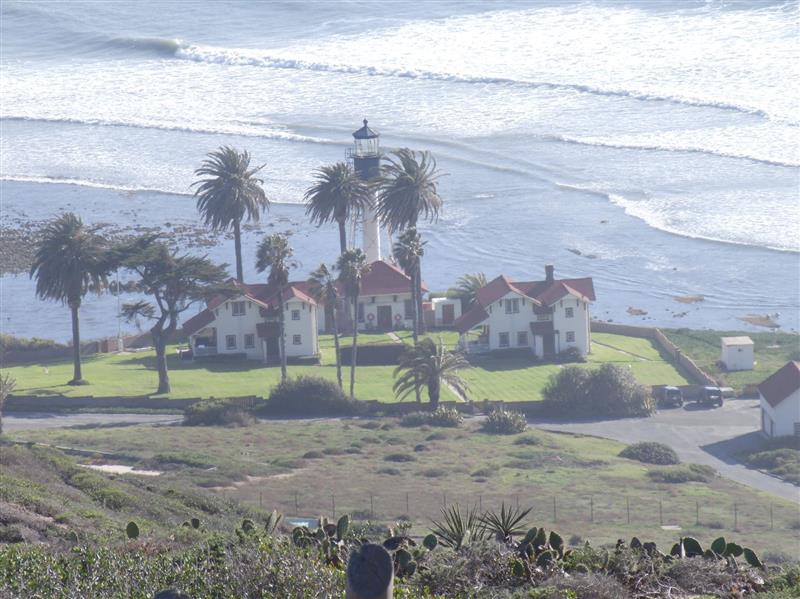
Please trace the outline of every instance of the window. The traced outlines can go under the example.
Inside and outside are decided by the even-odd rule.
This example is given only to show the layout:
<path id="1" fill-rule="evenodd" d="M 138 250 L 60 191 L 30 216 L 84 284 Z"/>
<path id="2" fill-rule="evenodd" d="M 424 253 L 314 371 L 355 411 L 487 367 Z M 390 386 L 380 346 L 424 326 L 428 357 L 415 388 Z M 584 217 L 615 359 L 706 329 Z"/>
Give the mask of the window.
<path id="1" fill-rule="evenodd" d="M 519 313 L 519 300 L 516 298 L 512 299 L 505 299 L 505 314 Z"/>
<path id="2" fill-rule="evenodd" d="M 574 316 L 574 308 L 570 307 L 566 308 L 565 309 L 565 317 L 568 318 L 573 318 Z"/>
<path id="3" fill-rule="evenodd" d="M 510 346 L 509 337 L 509 333 L 505 332 L 501 333 L 499 333 L 499 347 L 504 348 L 506 348 Z"/>
<path id="4" fill-rule="evenodd" d="M 245 301 L 238 301 L 236 302 L 232 302 L 232 316 L 240 316 L 245 315 Z"/>
<path id="5" fill-rule="evenodd" d="M 302 345 L 302 340 L 301 335 L 297 334 L 296 334 L 294 335 L 293 336 L 293 345 Z"/>
<path id="6" fill-rule="evenodd" d="M 548 314 L 537 314 L 537 321 L 541 322 L 546 321 L 550 321 L 551 319 L 551 314 L 547 313 Z"/>
<path id="7" fill-rule="evenodd" d="M 357 316 L 357 320 L 360 324 L 364 322 L 364 304 L 359 302 L 358 307 Z"/>
<path id="8" fill-rule="evenodd" d="M 413 300 L 404 300 L 404 318 L 407 320 L 413 320 Z"/>
<path id="9" fill-rule="evenodd" d="M 255 335 L 253 334 L 245 334 L 244 337 L 244 347 L 247 349 L 256 347 L 255 346 Z"/>
<path id="10" fill-rule="evenodd" d="M 517 346 L 522 347 L 526 347 L 528 344 L 528 337 L 527 332 L 523 331 L 517 333 Z"/>
<path id="11" fill-rule="evenodd" d="M 226 349 L 230 350 L 231 349 L 236 349 L 236 335 L 226 335 Z"/>
<path id="12" fill-rule="evenodd" d="M 566 333 L 566 342 L 570 343 L 574 343 L 575 341 L 575 333 L 571 331 L 567 332 Z"/>
<path id="13" fill-rule="evenodd" d="M 292 310 L 291 313 L 291 319 L 294 321 L 299 321 L 300 319 L 300 310 Z"/>

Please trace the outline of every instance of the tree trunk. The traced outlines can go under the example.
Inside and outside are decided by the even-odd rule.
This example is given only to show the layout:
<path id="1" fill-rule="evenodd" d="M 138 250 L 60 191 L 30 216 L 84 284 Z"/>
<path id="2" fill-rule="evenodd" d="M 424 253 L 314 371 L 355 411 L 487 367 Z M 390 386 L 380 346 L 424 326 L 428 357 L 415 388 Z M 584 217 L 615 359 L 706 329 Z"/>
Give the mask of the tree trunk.
<path id="1" fill-rule="evenodd" d="M 438 405 L 440 396 L 440 382 L 438 378 L 433 381 L 429 382 L 428 385 L 429 400 L 432 408 L 436 409 Z"/>
<path id="2" fill-rule="evenodd" d="M 343 385 L 340 354 L 340 347 L 338 326 L 336 316 L 336 305 L 332 311 L 332 322 L 336 359 L 337 381 L 340 389 L 343 389 Z"/>
<path id="3" fill-rule="evenodd" d="M 419 334 L 425 334 L 426 330 L 423 307 L 421 283 L 422 282 L 421 275 L 421 260 L 418 260 L 415 271 L 416 283 L 417 305 L 419 324 Z"/>
<path id="4" fill-rule="evenodd" d="M 243 277 L 243 266 L 242 255 L 241 238 L 240 225 L 239 221 L 234 221 L 234 228 L 233 226 L 235 248 L 236 270 L 236 277 L 240 282 L 244 282 Z"/>
<path id="5" fill-rule="evenodd" d="M 357 359 L 357 339 L 358 335 L 357 320 L 357 312 L 358 308 L 357 304 L 358 298 L 357 294 L 352 298 L 353 310 L 353 339 L 351 357 L 350 393 L 351 399 L 355 399 L 354 393 L 355 381 L 355 375 Z"/>
<path id="6" fill-rule="evenodd" d="M 338 221 L 339 230 L 340 250 L 340 254 L 342 254 L 347 250 L 346 235 L 346 221 L 347 220 L 343 219 Z"/>
<path id="7" fill-rule="evenodd" d="M 67 384 L 72 385 L 76 385 L 85 384 L 82 378 L 80 337 L 79 324 L 79 311 L 80 301 L 69 301 L 69 306 L 71 311 L 72 327 L 73 359 L 73 379 Z"/>
<path id="8" fill-rule="evenodd" d="M 287 360 L 285 344 L 285 315 L 284 308 L 285 308 L 283 300 L 284 290 L 282 285 L 279 290 L 279 299 L 280 303 L 279 318 L 280 331 L 279 344 L 281 359 L 281 381 L 286 383 L 287 377 Z"/>
<path id="9" fill-rule="evenodd" d="M 163 394 L 170 393 L 171 389 L 167 364 L 166 347 L 166 336 L 163 331 L 160 332 L 152 331 L 153 342 L 156 353 L 156 357 L 158 377 L 158 386 L 156 394 Z"/>
<path id="10" fill-rule="evenodd" d="M 419 330 L 419 322 L 418 320 L 419 316 L 416 297 L 417 297 L 416 288 L 416 268 L 414 268 L 411 273 L 410 280 L 411 278 L 411 291 L 412 313 L 412 334 L 414 345 L 416 346 L 418 342 Z"/>

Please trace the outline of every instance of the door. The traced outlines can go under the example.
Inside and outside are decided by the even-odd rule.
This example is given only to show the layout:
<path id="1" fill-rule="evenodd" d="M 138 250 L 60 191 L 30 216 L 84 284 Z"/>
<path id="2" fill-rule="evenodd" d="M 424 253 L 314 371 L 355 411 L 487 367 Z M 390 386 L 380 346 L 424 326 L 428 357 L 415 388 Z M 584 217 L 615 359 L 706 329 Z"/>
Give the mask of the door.
<path id="1" fill-rule="evenodd" d="M 444 304 L 442 307 L 442 326 L 448 326 L 452 324 L 454 320 L 454 304 Z"/>
<path id="2" fill-rule="evenodd" d="M 555 333 L 548 333 L 543 336 L 543 351 L 545 357 L 552 357 L 555 353 Z"/>
<path id="3" fill-rule="evenodd" d="M 270 337 L 266 339 L 267 363 L 275 363 L 280 361 L 280 354 L 279 337 Z"/>
<path id="4" fill-rule="evenodd" d="M 377 306 L 377 325 L 379 329 L 384 330 L 392 330 L 392 306 Z"/>

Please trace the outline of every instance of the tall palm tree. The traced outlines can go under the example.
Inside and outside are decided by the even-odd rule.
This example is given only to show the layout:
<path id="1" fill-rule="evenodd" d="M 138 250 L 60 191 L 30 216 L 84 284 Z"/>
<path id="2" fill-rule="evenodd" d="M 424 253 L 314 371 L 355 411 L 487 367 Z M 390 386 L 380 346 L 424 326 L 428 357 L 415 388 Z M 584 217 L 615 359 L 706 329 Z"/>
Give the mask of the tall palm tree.
<path id="1" fill-rule="evenodd" d="M 256 269 L 260 274 L 269 268 L 268 283 L 277 287 L 277 294 L 279 310 L 279 345 L 281 357 L 281 379 L 284 383 L 287 378 L 287 358 L 285 348 L 285 318 L 284 293 L 289 280 L 289 271 L 297 266 L 293 259 L 293 251 L 286 236 L 281 234 L 274 234 L 264 238 L 258 247 L 256 258 Z"/>
<path id="2" fill-rule="evenodd" d="M 346 224 L 348 220 L 357 218 L 372 205 L 372 193 L 370 185 L 362 179 L 358 175 L 347 163 L 339 162 L 332 165 L 321 167 L 314 172 L 315 184 L 306 191 L 304 198 L 307 205 L 306 212 L 312 222 L 318 225 L 334 221 L 338 224 L 340 241 L 340 253 L 344 253 L 347 249 Z"/>
<path id="3" fill-rule="evenodd" d="M 258 222 L 262 211 L 269 208 L 269 202 L 262 187 L 263 181 L 255 176 L 265 165 L 250 168 L 250 154 L 246 151 L 241 152 L 229 146 L 223 146 L 209 154 L 194 174 L 201 177 L 191 185 L 196 188 L 197 208 L 204 220 L 214 231 L 224 231 L 233 228 L 235 247 L 237 280 L 243 281 L 243 267 L 240 229 L 242 220 Z"/>
<path id="4" fill-rule="evenodd" d="M 357 248 L 344 251 L 337 261 L 337 269 L 339 273 L 339 279 L 345 292 L 345 296 L 349 299 L 352 306 L 352 317 L 353 335 L 351 361 L 350 386 L 350 397 L 354 400 L 355 374 L 357 360 L 358 316 L 358 297 L 360 293 L 362 280 L 369 271 L 370 267 L 365 254 L 361 249 Z"/>
<path id="5" fill-rule="evenodd" d="M 466 304 L 465 307 L 469 307 L 476 301 L 477 291 L 487 284 L 487 279 L 484 273 L 480 272 L 476 273 L 468 273 L 458 279 L 456 289 Z"/>
<path id="6" fill-rule="evenodd" d="M 333 273 L 333 269 L 323 263 L 316 270 L 311 273 L 309 280 L 309 290 L 312 296 L 318 303 L 326 307 L 332 307 L 330 310 L 334 340 L 337 376 L 337 381 L 340 388 L 343 388 L 340 353 L 339 333 L 337 319 L 337 306 L 339 298 L 339 291 L 336 278 Z"/>
<path id="7" fill-rule="evenodd" d="M 376 213 L 383 224 L 392 232 L 416 227 L 420 218 L 432 222 L 437 219 L 442 205 L 442 200 L 438 193 L 437 182 L 441 174 L 437 168 L 435 160 L 429 152 L 416 152 L 407 148 L 402 148 L 393 153 L 394 157 L 384 158 L 376 203 Z M 425 327 L 422 315 L 422 295 L 420 291 L 417 298 L 417 312 L 420 316 L 419 321 L 420 332 L 424 332 Z M 417 286 L 421 289 L 421 266 L 417 270 Z"/>
<path id="8" fill-rule="evenodd" d="M 419 342 L 416 346 L 408 348 L 394 372 L 395 382 L 393 386 L 396 396 L 401 400 L 413 391 L 427 386 L 428 395 L 430 404 L 434 408 L 438 405 L 442 383 L 447 384 L 458 392 L 464 394 L 467 389 L 467 384 L 457 371 L 470 367 L 462 352 L 452 352 L 447 350 L 441 340 L 438 344 L 427 338 Z"/>
<path id="9" fill-rule="evenodd" d="M 414 344 L 416 345 L 420 328 L 420 322 L 422 315 L 418 310 L 418 299 L 421 295 L 421 282 L 418 275 L 420 268 L 421 259 L 424 254 L 424 247 L 426 243 L 421 240 L 420 236 L 415 228 L 410 228 L 405 230 L 393 247 L 393 255 L 397 262 L 411 280 L 412 308 L 412 331 Z"/>
<path id="10" fill-rule="evenodd" d="M 73 355 L 73 379 L 67 384 L 74 385 L 87 384 L 81 373 L 79 309 L 83 298 L 90 289 L 101 289 L 106 283 L 107 277 L 114 267 L 110 249 L 105 239 L 96 233 L 96 229 L 86 227 L 80 218 L 71 213 L 66 213 L 53 221 L 44 229 L 42 239 L 38 246 L 29 275 L 36 278 L 36 293 L 39 298 L 60 301 L 68 305 L 71 311 Z"/>

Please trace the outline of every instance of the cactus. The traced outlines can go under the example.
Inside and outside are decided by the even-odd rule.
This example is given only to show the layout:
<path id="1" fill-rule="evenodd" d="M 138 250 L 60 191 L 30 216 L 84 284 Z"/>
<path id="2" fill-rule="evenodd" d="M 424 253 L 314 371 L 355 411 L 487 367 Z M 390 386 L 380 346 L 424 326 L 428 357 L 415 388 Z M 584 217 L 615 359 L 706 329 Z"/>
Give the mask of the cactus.
<path id="1" fill-rule="evenodd" d="M 279 526 L 283 518 L 282 514 L 281 514 L 274 509 L 266 519 L 264 528 L 266 534 L 271 535 L 275 533 Z"/>
<path id="2" fill-rule="evenodd" d="M 127 538 L 131 540 L 138 538 L 139 534 L 139 529 L 138 525 L 134 522 L 130 521 L 127 525 L 125 530 Z"/>
<path id="3" fill-rule="evenodd" d="M 727 545 L 726 541 L 723 537 L 719 537 L 712 542 L 711 547 L 711 551 L 720 556 L 724 555 L 726 550 Z"/>
<path id="4" fill-rule="evenodd" d="M 549 540 L 548 542 L 551 548 L 555 550 L 559 555 L 559 556 L 563 556 L 564 550 L 563 552 L 564 545 L 563 538 L 558 534 L 554 531 L 550 531 Z"/>
<path id="5" fill-rule="evenodd" d="M 349 531 L 350 524 L 350 520 L 348 515 L 342 515 L 338 521 L 336 527 L 336 537 L 338 541 L 342 541 L 347 535 Z"/>
<path id="6" fill-rule="evenodd" d="M 250 534 L 255 530 L 255 526 L 254 522 L 250 519 L 243 519 L 241 526 L 241 530 L 245 533 Z"/>
<path id="7" fill-rule="evenodd" d="M 430 551 L 432 551 L 438 546 L 438 541 L 435 535 L 431 533 L 426 536 L 423 540 L 423 546 Z"/>
<path id="8" fill-rule="evenodd" d="M 766 570 L 764 565 L 754 551 L 748 548 L 743 548 L 743 552 L 745 560 L 750 566 L 764 570 Z"/>
<path id="9" fill-rule="evenodd" d="M 194 529 L 199 529 L 200 527 L 200 520 L 197 518 L 193 518 L 190 520 L 191 526 Z"/>
<path id="10" fill-rule="evenodd" d="M 726 545 L 725 551 L 723 555 L 726 557 L 735 557 L 733 558 L 740 557 L 743 553 L 743 549 L 740 545 L 731 542 Z"/>

